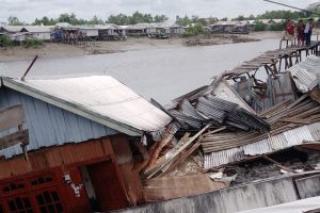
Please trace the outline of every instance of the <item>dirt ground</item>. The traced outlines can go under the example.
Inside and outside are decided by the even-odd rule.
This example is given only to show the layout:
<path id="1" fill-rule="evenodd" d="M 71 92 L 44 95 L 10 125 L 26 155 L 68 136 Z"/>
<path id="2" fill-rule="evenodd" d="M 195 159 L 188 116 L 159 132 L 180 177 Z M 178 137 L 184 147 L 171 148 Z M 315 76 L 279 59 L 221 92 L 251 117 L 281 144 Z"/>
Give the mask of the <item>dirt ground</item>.
<path id="1" fill-rule="evenodd" d="M 0 62 L 9 61 L 13 61 L 29 59 L 37 55 L 44 57 L 65 57 L 85 55 L 96 54 L 105 54 L 128 51 L 161 48 L 171 48 L 187 46 L 193 46 L 202 45 L 200 46 L 216 45 L 247 42 L 257 41 L 263 39 L 280 39 L 282 33 L 268 32 L 262 32 L 258 33 L 251 33 L 247 35 L 217 35 L 203 36 L 205 35 L 189 38 L 171 38 L 162 40 L 145 38 L 129 38 L 125 41 L 114 41 L 92 42 L 80 45 L 71 45 L 52 43 L 46 43 L 42 46 L 38 48 L 31 48 L 17 47 L 2 49 L 0 49 Z"/>

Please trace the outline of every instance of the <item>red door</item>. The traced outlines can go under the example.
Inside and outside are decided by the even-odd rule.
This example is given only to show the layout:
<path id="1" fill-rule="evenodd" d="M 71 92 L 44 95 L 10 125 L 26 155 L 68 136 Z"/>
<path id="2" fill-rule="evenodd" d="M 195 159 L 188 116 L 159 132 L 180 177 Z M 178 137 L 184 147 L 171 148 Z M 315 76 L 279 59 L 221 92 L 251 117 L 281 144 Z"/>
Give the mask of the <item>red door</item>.
<path id="1" fill-rule="evenodd" d="M 113 162 L 110 160 L 90 165 L 87 167 L 94 189 L 99 207 L 101 208 L 101 211 L 105 211 L 118 209 L 128 207 L 128 202 L 120 182 Z"/>

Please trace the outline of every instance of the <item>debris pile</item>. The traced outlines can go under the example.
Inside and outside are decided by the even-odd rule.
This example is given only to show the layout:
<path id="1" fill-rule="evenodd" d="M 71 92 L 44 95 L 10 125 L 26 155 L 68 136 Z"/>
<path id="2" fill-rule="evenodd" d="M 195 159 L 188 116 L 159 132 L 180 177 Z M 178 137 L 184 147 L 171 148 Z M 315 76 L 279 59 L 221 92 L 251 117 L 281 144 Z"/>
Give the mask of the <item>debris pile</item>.
<path id="1" fill-rule="evenodd" d="M 298 64 L 281 73 L 268 72 L 266 82 L 257 81 L 253 75 L 242 72 L 237 76 L 232 72 L 232 78 L 227 75 L 217 77 L 210 85 L 202 87 L 174 100 L 172 106 L 165 109 L 166 113 L 172 117 L 173 121 L 162 135 L 160 140 L 149 149 L 149 159 L 145 162 L 142 172 L 144 179 L 144 192 L 146 201 L 165 200 L 180 197 L 205 193 L 227 187 L 231 184 L 236 184 L 289 173 L 301 173 L 312 170 L 319 170 L 320 156 L 320 98 L 320 90 L 318 85 L 320 77 L 320 59 L 310 55 L 303 64 Z M 306 156 L 306 160 L 296 162 L 297 156 L 293 155 L 284 161 L 279 156 L 274 160 L 274 154 L 285 152 L 283 150 L 299 150 L 298 155 Z M 310 75 L 299 75 L 300 71 Z M 312 76 L 312 78 L 304 79 L 303 76 Z M 310 163 L 310 158 L 317 159 Z M 226 79 L 233 79 L 232 83 Z M 304 150 L 318 150 L 312 152 Z M 259 166 L 259 162 L 265 162 Z"/>

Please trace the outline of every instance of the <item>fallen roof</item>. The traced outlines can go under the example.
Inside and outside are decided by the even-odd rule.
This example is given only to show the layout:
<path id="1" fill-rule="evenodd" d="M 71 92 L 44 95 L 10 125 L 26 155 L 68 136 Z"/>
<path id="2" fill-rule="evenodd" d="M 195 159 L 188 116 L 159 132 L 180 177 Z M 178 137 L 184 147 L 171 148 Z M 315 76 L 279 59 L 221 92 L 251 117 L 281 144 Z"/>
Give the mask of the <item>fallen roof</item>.
<path id="1" fill-rule="evenodd" d="M 319 85 L 320 75 L 319 68 L 320 70 L 320 58 L 312 55 L 312 56 L 307 57 L 306 60 L 293 66 L 288 70 L 291 74 L 296 85 L 299 90 L 300 91 L 304 93 L 307 92 L 311 91 L 312 89 L 318 85 Z"/>
<path id="2" fill-rule="evenodd" d="M 292 147 L 307 144 L 319 144 L 320 137 L 319 133 L 320 127 L 320 123 L 318 122 L 313 124 L 307 125 L 290 130 L 284 132 L 276 135 L 260 135 L 257 137 L 252 137 L 245 135 L 238 135 L 234 134 L 234 138 L 230 139 L 225 139 L 224 144 L 218 146 L 228 146 L 228 144 L 233 144 L 229 148 L 220 150 L 222 149 L 216 145 L 218 151 L 215 151 L 205 154 L 204 159 L 204 165 L 205 169 L 208 169 L 222 166 L 227 164 L 241 161 L 249 158 L 255 156 L 272 153 L 276 151 L 281 150 Z M 258 140 L 257 142 L 246 144 L 248 137 L 253 140 Z M 203 141 L 200 143 L 205 146 L 209 142 Z M 219 137 L 218 133 L 215 137 Z"/>
<path id="3" fill-rule="evenodd" d="M 50 80 L 28 80 L 24 81 L 3 77 L 2 82 L 3 86 L 10 88 L 14 90 L 41 100 L 48 103 L 81 116 L 129 135 L 136 136 L 141 135 L 142 131 L 151 132 L 156 131 L 161 129 L 171 121 L 170 117 L 162 111 L 154 106 L 142 97 L 122 83 L 109 76 L 90 76 L 86 77 L 70 78 Z"/>

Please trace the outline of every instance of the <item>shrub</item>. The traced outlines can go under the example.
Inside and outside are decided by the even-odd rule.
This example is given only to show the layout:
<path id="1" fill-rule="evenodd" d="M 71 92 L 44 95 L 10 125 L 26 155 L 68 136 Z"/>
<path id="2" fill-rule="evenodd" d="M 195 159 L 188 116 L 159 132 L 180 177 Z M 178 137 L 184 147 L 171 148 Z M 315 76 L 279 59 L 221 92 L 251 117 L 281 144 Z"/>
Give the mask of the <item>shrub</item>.
<path id="1" fill-rule="evenodd" d="M 285 23 L 272 23 L 270 26 L 269 30 L 272 31 L 283 31 L 285 28 Z"/>
<path id="2" fill-rule="evenodd" d="M 26 48 L 37 48 L 43 45 L 43 42 L 35 38 L 28 38 L 23 42 L 23 46 Z"/>
<path id="3" fill-rule="evenodd" d="M 200 34 L 204 33 L 204 30 L 202 25 L 198 23 L 199 24 L 193 24 L 195 25 L 191 26 L 188 27 L 183 35 L 185 37 L 195 36 Z"/>
<path id="4" fill-rule="evenodd" d="M 13 46 L 13 42 L 12 41 L 9 37 L 10 36 L 4 35 L 0 35 L 0 47 L 9 47 Z"/>
<path id="5" fill-rule="evenodd" d="M 259 21 L 258 20 L 255 24 L 254 29 L 256 31 L 265 31 L 267 29 L 267 25 Z"/>

